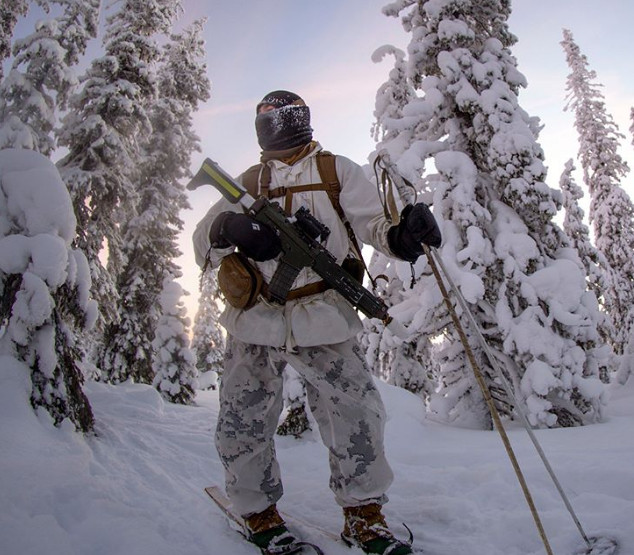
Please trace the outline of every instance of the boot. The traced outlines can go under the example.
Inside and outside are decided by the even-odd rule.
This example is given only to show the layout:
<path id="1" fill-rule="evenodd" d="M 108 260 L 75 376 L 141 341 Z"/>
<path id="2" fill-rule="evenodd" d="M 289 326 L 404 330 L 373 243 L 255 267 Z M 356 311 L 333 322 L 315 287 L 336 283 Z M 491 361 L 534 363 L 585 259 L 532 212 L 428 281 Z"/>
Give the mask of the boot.
<path id="1" fill-rule="evenodd" d="M 243 517 L 247 531 L 247 539 L 261 549 L 263 553 L 282 553 L 286 554 L 295 553 L 302 549 L 299 547 L 293 549 L 293 545 L 297 542 L 296 538 L 291 534 L 282 518 L 276 508 L 276 505 L 272 505 L 262 512 Z"/>
<path id="2" fill-rule="evenodd" d="M 412 554 L 411 546 L 395 538 L 388 528 L 387 524 L 381 510 L 381 506 L 375 502 L 357 507 L 347 507 L 343 508 L 345 518 L 344 529 L 341 536 L 345 543 L 351 546 L 356 546 L 362 549 L 365 553 L 372 554 L 407 555 Z"/>

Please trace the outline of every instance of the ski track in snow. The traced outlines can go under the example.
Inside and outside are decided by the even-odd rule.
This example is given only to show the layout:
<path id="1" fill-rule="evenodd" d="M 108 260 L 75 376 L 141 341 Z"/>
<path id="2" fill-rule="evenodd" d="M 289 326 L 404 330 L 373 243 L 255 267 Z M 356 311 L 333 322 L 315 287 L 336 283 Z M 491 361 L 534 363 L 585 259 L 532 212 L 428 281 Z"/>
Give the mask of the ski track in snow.
<path id="1" fill-rule="evenodd" d="M 212 442 L 217 412 L 217 391 L 198 392 L 196 406 L 182 407 L 164 402 L 153 388 L 144 385 L 87 383 L 86 389 L 97 419 L 97 437 L 84 438 L 68 428 L 55 429 L 44 415 L 36 416 L 28 404 L 28 379 L 22 366 L 4 364 L 0 377 L 0 476 L 0 552 L 4 555 L 194 555 L 250 555 L 257 551 L 239 537 L 203 491 L 204 486 L 223 483 L 223 472 Z M 453 428 L 426 420 L 420 400 L 406 391 L 379 383 L 389 414 L 386 435 L 388 455 L 396 475 L 385 511 L 394 532 L 407 537 L 401 522 L 412 528 L 417 544 L 429 555 L 532 555 L 546 552 L 497 432 Z M 620 555 L 634 554 L 634 402 L 634 385 L 616 392 L 607 423 L 582 428 L 538 431 L 537 436 L 588 534 L 607 534 L 620 540 Z M 314 429 L 301 440 L 279 436 L 276 441 L 286 492 L 279 505 L 281 510 L 338 535 L 342 525 L 341 512 L 329 490 L 327 453 Z M 511 424 L 507 429 L 555 554 L 571 555 L 584 544 L 524 430 Z M 327 555 L 361 553 L 321 536 L 312 527 L 302 527 L 306 540 L 319 542 Z"/>

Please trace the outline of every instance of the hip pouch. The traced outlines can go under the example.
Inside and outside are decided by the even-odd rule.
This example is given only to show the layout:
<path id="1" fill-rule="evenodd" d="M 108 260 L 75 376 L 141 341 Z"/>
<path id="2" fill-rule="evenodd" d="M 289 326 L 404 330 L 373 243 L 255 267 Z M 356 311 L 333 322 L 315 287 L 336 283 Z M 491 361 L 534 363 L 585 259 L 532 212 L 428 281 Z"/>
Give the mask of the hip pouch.
<path id="1" fill-rule="evenodd" d="M 241 309 L 247 310 L 256 304 L 258 296 L 262 290 L 263 278 L 259 270 L 253 265 L 249 261 L 246 256 L 238 252 L 235 252 L 223 258 L 218 271 L 218 281 L 219 287 L 224 296 L 226 301 L 232 306 Z"/>

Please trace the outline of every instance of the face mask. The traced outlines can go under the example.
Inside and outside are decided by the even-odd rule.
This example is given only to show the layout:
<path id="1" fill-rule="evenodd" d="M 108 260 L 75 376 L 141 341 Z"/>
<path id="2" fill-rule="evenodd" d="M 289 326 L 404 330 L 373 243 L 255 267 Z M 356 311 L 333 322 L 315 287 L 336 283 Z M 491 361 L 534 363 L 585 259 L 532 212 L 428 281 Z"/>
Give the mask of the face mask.
<path id="1" fill-rule="evenodd" d="M 293 105 L 288 105 L 257 115 L 255 121 L 256 131 L 260 147 L 265 151 L 278 150 L 283 150 L 309 143 L 312 139 L 312 129 L 310 125 L 310 111 L 307 106 Z"/>

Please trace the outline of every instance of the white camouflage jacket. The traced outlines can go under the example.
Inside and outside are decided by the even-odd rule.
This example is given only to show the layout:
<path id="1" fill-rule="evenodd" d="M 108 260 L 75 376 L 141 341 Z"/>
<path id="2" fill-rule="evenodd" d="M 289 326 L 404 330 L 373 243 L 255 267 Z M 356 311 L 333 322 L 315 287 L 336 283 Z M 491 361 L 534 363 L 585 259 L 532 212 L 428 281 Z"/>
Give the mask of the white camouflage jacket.
<path id="1" fill-rule="evenodd" d="M 363 328 L 355 309 L 333 289 L 321 293 L 288 302 L 283 306 L 262 299 L 249 310 L 238 309 L 227 304 L 220 321 L 228 333 L 247 343 L 283 347 L 324 345 L 342 342 L 356 335 Z M 387 255 L 393 257 L 387 243 L 387 231 L 391 225 L 385 219 L 376 188 L 366 177 L 361 167 L 344 156 L 336 156 L 336 170 L 341 187 L 340 204 L 359 241 L 370 245 Z M 336 258 L 340 264 L 353 249 L 345 227 L 325 191 L 309 191 L 293 194 L 292 213 L 303 206 L 331 230 L 325 246 Z M 268 161 L 271 171 L 271 189 L 283 186 L 288 188 L 321 182 L 315 156 L 322 146 L 318 145 L 308 155 L 290 166 L 278 160 Z M 234 248 L 210 249 L 209 231 L 214 218 L 223 211 L 242 212 L 242 207 L 222 199 L 213 205 L 198 225 L 193 235 L 196 263 L 202 267 L 207 257 L 212 267 L 218 267 L 223 257 L 233 252 Z M 320 275 L 305 267 L 296 278 L 293 289 L 321 280 Z M 266 282 L 270 282 L 277 266 L 277 260 L 256 263 Z"/>

